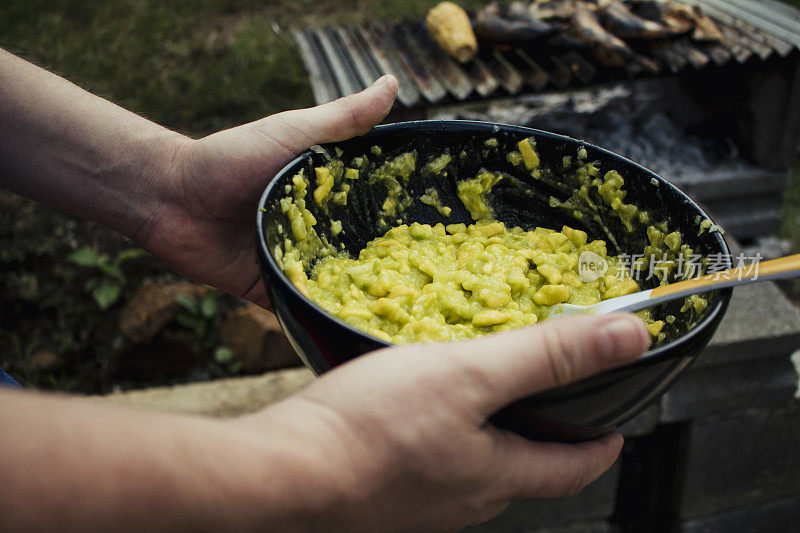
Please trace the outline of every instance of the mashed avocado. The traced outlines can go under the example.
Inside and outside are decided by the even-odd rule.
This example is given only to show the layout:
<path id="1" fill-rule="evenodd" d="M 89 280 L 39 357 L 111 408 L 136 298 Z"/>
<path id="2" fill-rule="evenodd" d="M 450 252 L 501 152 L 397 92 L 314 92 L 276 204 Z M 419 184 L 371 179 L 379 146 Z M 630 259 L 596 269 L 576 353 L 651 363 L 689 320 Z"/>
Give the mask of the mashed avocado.
<path id="1" fill-rule="evenodd" d="M 578 257 L 581 252 L 588 250 L 605 254 L 606 244 L 601 241 L 588 242 L 586 233 L 565 226 L 561 232 L 543 228 L 527 231 L 517 228 L 508 229 L 502 222 L 482 221 L 472 225 L 459 224 L 430 226 L 414 223 L 391 228 L 385 235 L 368 243 L 355 260 L 342 254 L 321 259 L 307 279 L 293 279 L 294 283 L 315 302 L 331 313 L 375 336 L 394 343 L 463 339 L 533 324 L 547 317 L 549 307 L 561 302 L 589 305 L 610 297 L 636 292 L 640 289 L 633 279 L 609 274 L 585 284 L 578 274 Z M 617 272 L 615 258 L 608 258 L 611 272 Z"/>
<path id="2" fill-rule="evenodd" d="M 427 188 L 417 197 L 412 197 L 408 187 L 413 174 L 439 179 L 446 175 L 453 158 L 446 152 L 422 165 L 416 152 L 405 152 L 368 170 L 364 157 L 354 158 L 349 167 L 336 158 L 313 170 L 314 189 L 303 172 L 296 174 L 279 205 L 289 221 L 291 232 L 274 252 L 276 259 L 296 287 L 325 310 L 376 337 L 395 343 L 458 340 L 533 324 L 547 318 L 550 306 L 561 303 L 588 305 L 641 290 L 621 256 L 608 255 L 607 249 L 618 249 L 610 231 L 601 224 L 607 240 L 590 240 L 585 232 L 564 225 L 560 231 L 539 227 L 528 231 L 496 221 L 489 194 L 501 180 L 515 180 L 509 174 L 482 169 L 474 177 L 457 180 L 455 193 L 475 223 L 428 224 L 404 223 L 398 218 L 416 201 L 431 206 L 448 219 L 453 209 L 443 204 L 436 188 Z M 562 166 L 573 173 L 573 186 L 556 180 L 549 169 L 541 165 L 533 139 L 523 139 L 506 158 L 513 165 L 562 193 L 562 199 L 550 197 L 550 206 L 567 211 L 577 219 L 601 222 L 600 210 L 617 219 L 629 233 L 636 227 L 646 229 L 647 245 L 633 264 L 634 271 L 650 269 L 658 284 L 667 283 L 676 266 L 692 256 L 694 251 L 682 242 L 681 232 L 669 231 L 666 222 L 652 223 L 649 214 L 625 202 L 624 179 L 615 169 L 601 173 L 597 164 L 587 161 L 586 149 L 580 148 L 575 158 L 563 157 Z M 327 213 L 326 202 L 346 206 L 354 180 L 366 180 L 370 188 L 386 191 L 380 207 L 380 224 L 387 232 L 366 244 L 356 258 L 338 249 L 315 231 L 316 219 L 307 208 L 307 195 L 312 196 L 311 202 Z M 591 252 L 607 260 L 608 271 L 590 280 L 580 278 L 578 264 L 582 252 Z M 649 311 L 639 312 L 654 338 L 664 340 L 663 328 L 676 322 L 673 315 L 654 322 Z M 681 312 L 701 314 L 707 305 L 703 297 L 688 297 Z M 331 235 L 337 236 L 344 231 L 341 221 L 330 220 Z M 657 259 L 658 269 L 649 263 Z"/>

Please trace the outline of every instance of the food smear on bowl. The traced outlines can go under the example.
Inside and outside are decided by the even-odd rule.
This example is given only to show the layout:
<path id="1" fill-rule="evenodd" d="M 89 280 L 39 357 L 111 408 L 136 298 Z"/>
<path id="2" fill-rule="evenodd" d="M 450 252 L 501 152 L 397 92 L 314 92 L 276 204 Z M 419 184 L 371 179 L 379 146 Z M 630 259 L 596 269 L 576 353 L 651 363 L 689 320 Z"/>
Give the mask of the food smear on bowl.
<path id="1" fill-rule="evenodd" d="M 416 196 L 410 192 L 409 181 L 418 174 L 429 180 L 445 179 L 454 156 L 446 152 L 421 165 L 415 152 L 404 152 L 370 168 L 365 164 L 366 154 L 345 164 L 340 153 L 313 169 L 313 185 L 303 170 L 294 175 L 279 206 L 291 225 L 282 246 L 276 246 L 272 254 L 296 288 L 329 313 L 378 338 L 396 344 L 464 339 L 534 324 L 547 318 L 550 307 L 560 303 L 587 305 L 642 290 L 632 273 L 648 269 L 650 258 L 659 257 L 659 269 L 652 269 L 651 276 L 663 285 L 679 263 L 693 255 L 678 231 L 669 231 L 666 222 L 654 223 L 647 212 L 625 203 L 624 178 L 613 169 L 601 174 L 597 165 L 586 161 L 586 149 L 579 149 L 575 159 L 565 157 L 562 166 L 572 168 L 576 184 L 566 199 L 550 198 L 550 205 L 567 211 L 577 222 L 589 218 L 597 222 L 600 203 L 630 232 L 636 224 L 646 227 L 647 243 L 633 264 L 626 264 L 623 256 L 608 252 L 617 248 L 613 234 L 603 226 L 606 239 L 590 239 L 586 232 L 572 227 L 521 229 L 496 220 L 490 191 L 501 183 L 514 185 L 516 178 L 506 173 L 482 169 L 473 177 L 456 181 L 457 199 L 469 213 L 473 223 L 422 224 L 400 218 L 416 202 L 432 207 L 446 220 L 452 211 L 433 186 Z M 355 180 L 368 180 L 369 186 L 386 191 L 380 206 L 379 226 L 386 230 L 353 255 L 315 228 L 318 222 L 308 207 L 327 214 L 329 204 L 346 206 Z M 509 162 L 538 181 L 552 180 L 552 175 L 542 167 L 532 139 L 523 139 L 506 155 Z M 648 309 L 638 313 L 657 343 L 665 339 L 664 325 L 676 322 L 672 314 L 656 320 Z M 587 252 L 604 264 L 604 271 L 588 278 L 581 273 L 579 261 Z M 705 300 L 697 295 L 686 301 L 680 312 L 699 315 L 705 310 Z M 340 220 L 330 219 L 330 235 L 336 237 L 344 231 Z M 554 181 L 553 188 L 565 185 Z M 373 147 L 373 155 L 382 153 Z"/>

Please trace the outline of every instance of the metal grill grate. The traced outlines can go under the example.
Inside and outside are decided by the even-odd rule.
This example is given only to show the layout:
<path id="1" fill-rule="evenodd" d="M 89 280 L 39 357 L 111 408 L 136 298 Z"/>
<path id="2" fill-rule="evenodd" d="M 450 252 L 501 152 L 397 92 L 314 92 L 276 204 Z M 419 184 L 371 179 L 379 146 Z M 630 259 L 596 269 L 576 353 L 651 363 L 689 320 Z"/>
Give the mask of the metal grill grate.
<path id="1" fill-rule="evenodd" d="M 317 103 L 323 103 L 363 89 L 382 74 L 393 73 L 399 81 L 398 106 L 409 108 L 566 88 L 653 75 L 679 73 L 687 69 L 697 70 L 754 60 L 766 61 L 773 56 L 786 57 L 800 48 L 800 12 L 773 0 L 685 0 L 696 5 L 713 18 L 725 37 L 725 43 L 693 43 L 677 41 L 652 51 L 652 57 L 658 65 L 658 73 L 644 73 L 633 64 L 624 69 L 613 69 L 599 64 L 585 50 L 551 47 L 498 49 L 483 46 L 474 60 L 464 65 L 456 63 L 435 44 L 420 21 L 296 29 L 292 33 L 310 76 L 313 93 Z"/>

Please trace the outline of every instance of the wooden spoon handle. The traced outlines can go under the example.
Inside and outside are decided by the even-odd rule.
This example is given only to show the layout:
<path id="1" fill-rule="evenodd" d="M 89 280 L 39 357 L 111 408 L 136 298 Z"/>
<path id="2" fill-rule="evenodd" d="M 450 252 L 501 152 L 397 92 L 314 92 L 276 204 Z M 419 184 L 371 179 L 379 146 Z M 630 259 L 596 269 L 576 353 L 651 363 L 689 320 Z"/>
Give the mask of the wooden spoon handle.
<path id="1" fill-rule="evenodd" d="M 742 266 L 667 285 L 653 289 L 649 298 L 654 299 L 685 292 L 691 294 L 700 292 L 700 289 L 710 290 L 740 285 L 762 280 L 790 278 L 800 276 L 800 253 L 781 258 Z"/>

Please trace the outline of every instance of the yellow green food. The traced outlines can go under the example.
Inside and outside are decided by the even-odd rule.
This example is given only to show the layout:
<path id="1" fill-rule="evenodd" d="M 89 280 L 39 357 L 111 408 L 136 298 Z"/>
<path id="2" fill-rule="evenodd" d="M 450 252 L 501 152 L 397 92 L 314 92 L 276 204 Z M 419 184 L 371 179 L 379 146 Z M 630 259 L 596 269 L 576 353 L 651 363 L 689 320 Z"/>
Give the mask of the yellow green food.
<path id="1" fill-rule="evenodd" d="M 366 172 L 363 158 L 355 158 L 347 168 L 339 159 L 313 169 L 314 191 L 303 171 L 295 175 L 280 205 L 292 232 L 273 253 L 294 286 L 325 310 L 376 337 L 395 343 L 456 340 L 530 325 L 547 318 L 550 307 L 560 303 L 588 305 L 641 290 L 621 257 L 607 254 L 612 241 L 590 240 L 585 232 L 564 225 L 560 230 L 538 228 L 528 231 L 496 221 L 488 193 L 509 175 L 482 169 L 473 178 L 457 181 L 455 193 L 476 223 L 435 224 L 401 223 L 400 216 L 415 200 L 432 207 L 448 219 L 453 209 L 445 205 L 434 187 L 414 199 L 407 188 L 410 178 L 417 170 L 428 176 L 446 176 L 452 157 L 447 152 L 421 165 L 416 152 L 405 152 Z M 366 178 L 370 186 L 382 188 L 387 193 L 380 207 L 380 223 L 388 231 L 368 243 L 354 258 L 314 230 L 317 222 L 306 201 L 310 191 L 313 203 L 325 211 L 327 202 L 345 206 L 353 181 Z M 601 175 L 596 164 L 585 162 L 587 150 L 580 148 L 577 155 L 575 177 L 579 184 L 566 200 L 549 199 L 551 206 L 568 210 L 579 220 L 588 216 L 598 220 L 598 201 L 631 232 L 635 223 L 643 227 L 650 222 L 648 213 L 625 203 L 624 179 L 613 169 Z M 678 231 L 669 231 L 666 222 L 646 226 L 647 245 L 632 267 L 641 271 L 649 267 L 650 257 L 661 258 L 652 275 L 663 284 L 679 263 L 693 254 Z M 523 139 L 506 159 L 538 179 L 551 179 L 543 172 L 533 139 Z M 607 261 L 608 270 L 597 278 L 581 279 L 578 267 L 580 254 L 589 251 Z M 639 313 L 653 336 L 663 340 L 665 321 L 654 321 L 648 311 Z M 680 312 L 702 313 L 707 302 L 694 295 Z M 330 220 L 331 234 L 335 237 L 344 232 L 341 221 Z M 572 158 L 564 157 L 564 168 L 572 164 Z M 670 314 L 665 323 L 673 324 L 676 318 Z M 372 154 L 381 154 L 375 146 Z M 496 141 L 485 146 L 497 147 Z"/>
<path id="2" fill-rule="evenodd" d="M 505 227 L 504 223 L 483 221 L 473 225 L 460 224 L 431 226 L 414 223 L 391 228 L 384 236 L 371 241 L 355 260 L 343 254 L 326 257 L 315 266 L 310 280 L 300 276 L 294 282 L 308 297 L 332 314 L 379 338 L 396 343 L 463 339 L 533 324 L 546 317 L 550 306 L 564 302 L 586 305 L 638 291 L 639 287 L 633 278 L 609 274 L 586 284 L 578 274 L 578 257 L 582 251 L 591 251 L 606 258 L 606 243 L 599 240 L 588 242 L 586 233 L 565 226 L 560 233 L 543 227 L 532 231 Z M 612 272 L 616 272 L 615 258 L 608 258 Z M 654 334 L 661 328 L 655 324 Z"/>
<path id="3" fill-rule="evenodd" d="M 444 1 L 429 10 L 426 16 L 426 26 L 431 36 L 446 53 L 461 63 L 469 62 L 477 53 L 478 44 L 468 15 L 463 8 L 452 2 Z"/>

